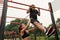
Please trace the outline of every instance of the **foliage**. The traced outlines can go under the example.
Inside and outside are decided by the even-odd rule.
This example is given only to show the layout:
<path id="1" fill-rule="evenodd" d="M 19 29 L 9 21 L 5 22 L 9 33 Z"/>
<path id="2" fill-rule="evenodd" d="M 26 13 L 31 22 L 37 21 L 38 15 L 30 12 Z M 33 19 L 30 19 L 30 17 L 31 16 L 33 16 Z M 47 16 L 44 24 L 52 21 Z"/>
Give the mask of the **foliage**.
<path id="1" fill-rule="evenodd" d="M 12 31 L 12 30 L 16 32 L 18 35 L 18 29 L 19 25 L 17 24 L 13 24 L 12 23 L 8 24 L 5 28 L 5 30 Z M 27 24 L 27 20 L 28 22 L 27 18 L 26 20 L 15 19 L 15 20 L 10 21 L 13 22 L 18 22 L 22 23 Z"/>
<path id="2" fill-rule="evenodd" d="M 56 22 L 56 23 L 60 22 L 60 18 L 58 18 Z"/>

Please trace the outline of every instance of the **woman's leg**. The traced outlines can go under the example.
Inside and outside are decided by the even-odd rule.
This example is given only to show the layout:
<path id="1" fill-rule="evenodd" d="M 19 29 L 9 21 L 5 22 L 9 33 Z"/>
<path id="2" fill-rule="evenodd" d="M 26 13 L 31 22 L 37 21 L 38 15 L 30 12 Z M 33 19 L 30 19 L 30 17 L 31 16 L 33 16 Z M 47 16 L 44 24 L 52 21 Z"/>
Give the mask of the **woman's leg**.
<path id="1" fill-rule="evenodd" d="M 31 40 L 30 36 L 23 39 L 24 40 Z"/>
<path id="2" fill-rule="evenodd" d="M 48 37 L 50 33 L 53 31 L 53 27 L 52 30 L 49 30 L 52 28 L 50 27 L 46 29 L 43 25 L 39 23 L 39 21 L 32 19 L 31 22 L 33 24 L 42 31 L 44 31 L 45 32 Z M 48 34 L 48 35 L 47 35 L 47 34 Z"/>
<path id="3" fill-rule="evenodd" d="M 36 22 L 35 20 L 34 25 L 42 31 L 46 32 L 46 28 L 44 28 L 44 26 L 38 22 Z"/>

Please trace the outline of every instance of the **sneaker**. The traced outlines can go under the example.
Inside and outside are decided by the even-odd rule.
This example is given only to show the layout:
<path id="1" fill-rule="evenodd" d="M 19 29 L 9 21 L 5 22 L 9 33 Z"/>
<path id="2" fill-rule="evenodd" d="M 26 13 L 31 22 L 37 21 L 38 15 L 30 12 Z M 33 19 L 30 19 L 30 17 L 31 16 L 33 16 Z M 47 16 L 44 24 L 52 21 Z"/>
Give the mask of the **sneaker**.
<path id="1" fill-rule="evenodd" d="M 55 34 L 55 29 L 47 36 L 49 37 L 54 34 Z"/>
<path id="2" fill-rule="evenodd" d="M 48 36 L 53 33 L 54 28 L 53 27 L 49 27 L 48 29 L 47 27 L 46 35 Z"/>
<path id="3" fill-rule="evenodd" d="M 48 27 L 46 30 L 46 35 L 49 35 L 53 29 L 53 27 Z"/>

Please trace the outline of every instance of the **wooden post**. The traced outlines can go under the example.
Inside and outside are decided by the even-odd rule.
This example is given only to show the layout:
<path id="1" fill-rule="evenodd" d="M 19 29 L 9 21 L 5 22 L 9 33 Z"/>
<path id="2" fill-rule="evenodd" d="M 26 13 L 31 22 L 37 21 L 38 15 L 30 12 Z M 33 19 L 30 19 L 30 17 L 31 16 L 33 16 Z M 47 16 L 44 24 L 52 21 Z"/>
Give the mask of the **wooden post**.
<path id="1" fill-rule="evenodd" d="M 0 31 L 0 40 L 4 40 L 4 31 L 6 19 L 7 7 L 7 0 L 4 0 L 3 8 L 1 20 Z"/>

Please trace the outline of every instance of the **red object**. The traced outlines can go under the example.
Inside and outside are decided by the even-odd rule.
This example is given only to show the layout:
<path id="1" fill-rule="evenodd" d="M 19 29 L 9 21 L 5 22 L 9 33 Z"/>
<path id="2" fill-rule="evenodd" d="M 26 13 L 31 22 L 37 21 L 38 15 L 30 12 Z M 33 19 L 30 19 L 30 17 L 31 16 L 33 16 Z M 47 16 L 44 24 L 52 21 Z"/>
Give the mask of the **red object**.
<path id="1" fill-rule="evenodd" d="M 15 7 L 13 6 L 7 6 L 9 7 L 18 9 L 23 10 L 27 10 L 27 9 Z"/>
<path id="2" fill-rule="evenodd" d="M 9 2 L 17 4 L 27 6 L 31 6 L 29 5 L 17 2 L 11 1 L 7 1 Z M 34 8 L 38 8 L 42 10 L 49 11 L 51 10 L 41 8 L 37 7 Z"/>

